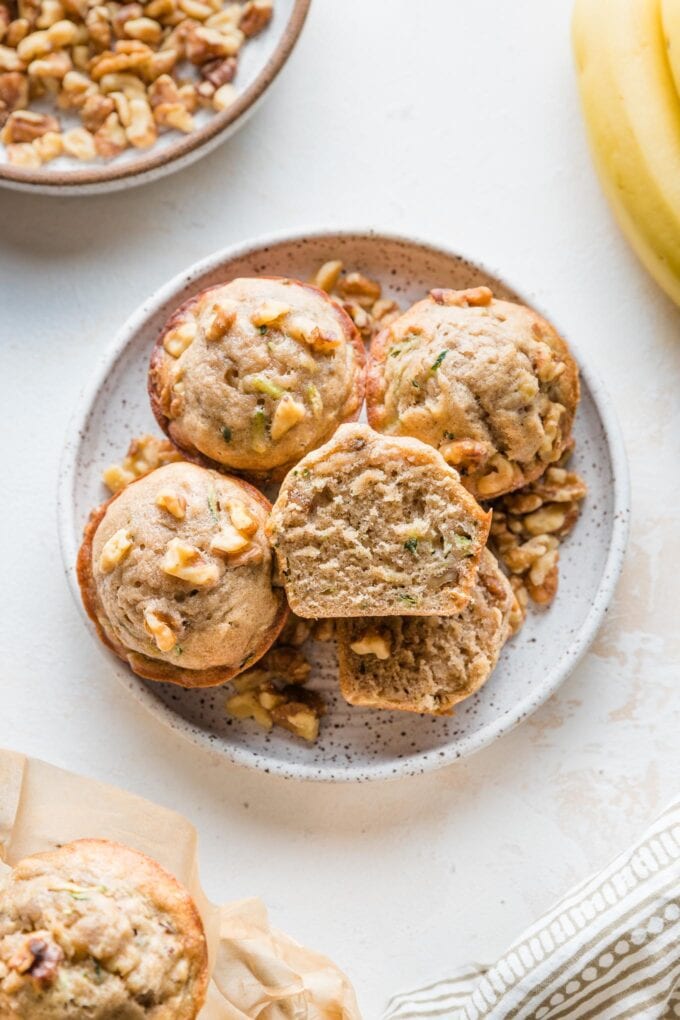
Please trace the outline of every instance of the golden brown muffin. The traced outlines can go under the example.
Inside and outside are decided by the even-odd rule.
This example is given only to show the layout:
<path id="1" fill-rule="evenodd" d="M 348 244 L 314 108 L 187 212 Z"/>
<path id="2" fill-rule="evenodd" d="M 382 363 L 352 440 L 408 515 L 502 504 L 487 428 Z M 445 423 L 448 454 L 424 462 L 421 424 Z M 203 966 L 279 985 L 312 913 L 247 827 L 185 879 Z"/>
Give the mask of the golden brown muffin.
<path id="1" fill-rule="evenodd" d="M 193 687 L 213 686 L 228 680 L 256 661 L 271 645 L 286 620 L 287 608 L 283 591 L 272 584 L 273 558 L 264 530 L 270 505 L 261 493 L 243 481 L 185 462 L 163 466 L 129 485 L 92 514 L 78 558 L 78 577 L 86 610 L 95 623 L 101 639 L 143 677 Z"/>
<path id="2" fill-rule="evenodd" d="M 208 981 L 208 957 L 203 925 L 192 898 L 171 874 L 145 855 L 112 841 L 84 839 L 63 845 L 56 850 L 27 857 L 19 862 L 0 885 L 0 1018 L 10 1020 L 195 1020 L 204 1002 Z"/>
<path id="3" fill-rule="evenodd" d="M 485 548 L 470 604 L 459 615 L 450 617 L 392 617 L 340 620 L 337 625 L 337 639 L 341 693 L 350 704 L 378 708 L 432 714 L 449 714 L 452 707 L 481 688 L 493 671 L 502 647 L 510 633 L 510 618 L 514 603 L 514 596 L 509 581 L 501 571 L 493 555 Z"/>
<path id="4" fill-rule="evenodd" d="M 292 611 L 304 618 L 392 615 L 452 615 L 462 610 L 469 600 L 491 520 L 462 485 L 459 476 L 434 449 L 416 440 L 383 436 L 364 425 L 342 425 L 329 443 L 307 455 L 286 477 L 271 513 L 267 530 L 277 554 L 280 571 Z"/>
<path id="5" fill-rule="evenodd" d="M 149 392 L 154 413 L 164 432 L 191 458 L 261 478 L 280 478 L 305 454 L 328 440 L 340 423 L 358 418 L 364 396 L 365 356 L 363 345 L 352 320 L 332 298 L 314 286 L 287 278 L 241 278 L 205 291 L 185 303 L 170 319 L 152 353 L 149 377 Z"/>
<path id="6" fill-rule="evenodd" d="M 547 321 L 525 306 L 495 299 L 487 287 L 464 291 L 434 290 L 384 329 L 372 344 L 367 386 L 368 418 L 374 428 L 390 435 L 410 435 L 438 448 L 446 460 L 460 471 L 464 485 L 478 498 L 486 500 L 521 487 L 541 475 L 549 464 L 559 459 L 568 442 L 579 397 L 578 368 L 563 339 Z"/>

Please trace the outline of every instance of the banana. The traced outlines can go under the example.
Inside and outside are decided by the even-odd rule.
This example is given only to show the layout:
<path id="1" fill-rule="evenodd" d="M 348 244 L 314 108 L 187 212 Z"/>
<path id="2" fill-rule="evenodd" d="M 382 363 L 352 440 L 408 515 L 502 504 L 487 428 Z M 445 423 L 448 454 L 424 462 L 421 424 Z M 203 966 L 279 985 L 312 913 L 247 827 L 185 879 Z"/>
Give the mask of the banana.
<path id="1" fill-rule="evenodd" d="M 664 34 L 670 68 L 675 83 L 676 93 L 680 94 L 680 0 L 661 0 L 661 10 L 662 26 Z"/>
<path id="2" fill-rule="evenodd" d="M 581 97 L 592 149 L 602 183 L 622 228 L 643 263 L 672 299 L 680 305 L 680 104 L 668 63 L 661 21 L 660 0 L 577 0 L 573 20 L 573 40 Z"/>

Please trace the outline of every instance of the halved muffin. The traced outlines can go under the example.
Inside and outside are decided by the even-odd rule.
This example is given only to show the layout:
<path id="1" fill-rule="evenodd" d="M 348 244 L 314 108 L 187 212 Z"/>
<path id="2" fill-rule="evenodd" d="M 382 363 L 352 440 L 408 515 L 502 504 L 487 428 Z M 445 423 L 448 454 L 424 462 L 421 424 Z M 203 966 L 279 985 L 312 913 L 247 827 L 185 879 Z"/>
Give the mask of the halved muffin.
<path id="1" fill-rule="evenodd" d="M 0 1016 L 9 1020 L 109 1020 L 115 1016 L 129 1020 L 195 1020 L 205 1000 L 208 981 L 208 955 L 202 922 L 191 896 L 170 873 L 144 854 L 109 840 L 81 839 L 21 860 L 0 885 Z"/>
<path id="2" fill-rule="evenodd" d="M 489 529 L 490 517 L 462 486 L 457 472 L 449 467 L 438 452 L 416 440 L 383 436 L 364 425 L 342 425 L 329 443 L 306 456 L 286 477 L 271 513 L 267 530 L 277 555 L 281 575 L 292 611 L 305 618 L 388 615 L 453 615 L 468 603 Z"/>
<path id="3" fill-rule="evenodd" d="M 569 441 L 579 395 L 578 368 L 564 340 L 546 320 L 526 306 L 495 299 L 487 287 L 461 291 L 435 289 L 380 332 L 372 344 L 367 386 L 368 417 L 372 426 L 385 434 L 415 437 L 440 450 L 447 462 L 459 470 L 464 484 L 478 499 L 490 499 L 525 485 L 541 475 L 549 464 L 559 459 Z"/>
<path id="4" fill-rule="evenodd" d="M 172 441 L 191 458 L 260 478 L 279 478 L 305 454 L 328 440 L 340 423 L 358 418 L 364 396 L 365 352 L 355 325 L 339 304 L 315 286 L 284 278 L 239 278 L 203 292 L 186 302 L 171 318 L 157 342 L 152 355 L 148 383 L 153 411 L 160 425 Z"/>
<path id="5" fill-rule="evenodd" d="M 452 707 L 478 690 L 486 681 L 495 667 L 502 647 L 510 633 L 510 617 L 515 597 L 509 582 L 491 553 L 485 548 L 471 600 L 459 615 L 447 617 L 377 617 L 366 619 L 347 619 L 339 621 L 336 629 L 341 693 L 351 705 L 432 714 L 449 714 Z"/>
<path id="6" fill-rule="evenodd" d="M 287 607 L 283 589 L 273 586 L 273 557 L 264 531 L 270 504 L 257 489 L 237 479 L 183 461 L 161 467 L 129 485 L 91 515 L 78 558 L 78 576 L 85 608 L 96 625 L 100 638 L 142 677 L 193 687 L 214 686 L 228 680 L 256 661 L 271 646 L 285 622 Z"/>

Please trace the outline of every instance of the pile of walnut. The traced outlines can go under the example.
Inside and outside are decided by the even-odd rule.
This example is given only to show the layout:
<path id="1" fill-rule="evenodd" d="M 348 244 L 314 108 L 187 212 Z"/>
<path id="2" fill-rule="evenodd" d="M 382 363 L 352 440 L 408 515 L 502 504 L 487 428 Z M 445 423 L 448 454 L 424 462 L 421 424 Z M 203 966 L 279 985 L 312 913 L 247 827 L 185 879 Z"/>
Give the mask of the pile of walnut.
<path id="1" fill-rule="evenodd" d="M 518 490 L 496 499 L 489 504 L 493 511 L 489 544 L 509 574 L 521 615 L 512 622 L 515 630 L 522 623 L 530 600 L 540 606 L 548 606 L 554 599 L 558 586 L 559 543 L 571 532 L 580 514 L 581 503 L 587 492 L 586 483 L 575 473 L 567 470 L 565 466 L 571 454 L 571 448 L 556 465 L 550 466 L 540 478 Z"/>
<path id="2" fill-rule="evenodd" d="M 345 273 L 343 263 L 337 259 L 323 264 L 310 282 L 335 297 L 352 319 L 365 342 L 369 342 L 375 334 L 388 325 L 401 314 L 401 310 L 396 302 L 382 297 L 382 289 L 380 283 L 354 271 Z"/>
<path id="3" fill-rule="evenodd" d="M 325 713 L 325 704 L 321 695 L 304 687 L 311 674 L 311 666 L 300 648 L 310 638 L 321 641 L 332 640 L 334 633 L 333 620 L 310 621 L 299 618 L 291 614 L 276 643 L 254 667 L 239 675 L 231 684 L 238 693 L 227 700 L 226 706 L 228 713 L 237 718 L 250 718 L 269 731 L 275 724 L 312 743 L 318 738 L 320 719 Z"/>
<path id="4" fill-rule="evenodd" d="M 221 0 L 106 0 L 14 0 L 0 3 L 0 135 L 10 163 L 34 169 L 64 154 L 85 161 L 115 157 L 131 146 L 142 150 L 153 146 L 162 130 L 174 129 L 187 134 L 195 129 L 194 115 L 200 107 L 220 111 L 230 106 L 236 97 L 234 80 L 240 50 L 245 41 L 265 28 L 272 16 L 273 0 L 226 3 Z M 82 126 L 63 130 L 58 114 L 31 111 L 31 103 L 44 98 L 53 101 L 58 110 L 79 115 Z"/>

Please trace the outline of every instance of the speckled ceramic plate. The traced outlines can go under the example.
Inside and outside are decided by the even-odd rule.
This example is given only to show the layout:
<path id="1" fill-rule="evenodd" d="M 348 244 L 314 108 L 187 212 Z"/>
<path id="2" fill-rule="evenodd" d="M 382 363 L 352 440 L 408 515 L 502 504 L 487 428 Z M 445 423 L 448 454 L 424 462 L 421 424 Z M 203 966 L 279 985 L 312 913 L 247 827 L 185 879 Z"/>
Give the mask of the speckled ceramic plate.
<path id="1" fill-rule="evenodd" d="M 549 612 L 531 612 L 521 633 L 506 646 L 493 676 L 479 693 L 461 704 L 450 719 L 351 708 L 338 696 L 332 647 L 313 645 L 313 685 L 325 692 L 330 706 L 318 742 L 309 747 L 279 729 L 267 734 L 253 722 L 230 720 L 224 711 L 225 689 L 190 691 L 137 679 L 124 664 L 100 646 L 109 666 L 126 688 L 161 720 L 190 739 L 239 764 L 290 777 L 337 781 L 354 781 L 410 775 L 437 768 L 480 749 L 515 726 L 544 702 L 566 677 L 590 643 L 606 611 L 618 577 L 626 543 L 629 502 L 627 464 L 619 430 L 609 399 L 578 348 L 584 393 L 577 417 L 575 467 L 586 478 L 590 492 L 579 523 L 561 550 L 559 594 Z M 217 253 L 171 281 L 138 310 L 122 328 L 75 416 L 62 463 L 59 504 L 60 528 L 65 565 L 77 602 L 81 605 L 73 567 L 88 511 L 107 497 L 101 478 L 102 468 L 121 457 L 133 435 L 156 430 L 146 395 L 146 371 L 151 348 L 167 316 L 182 302 L 200 290 L 238 275 L 278 274 L 307 279 L 323 261 L 335 257 L 381 281 L 386 293 L 404 305 L 419 298 L 432 286 L 465 287 L 488 283 L 498 295 L 513 297 L 518 293 L 492 273 L 452 253 L 403 238 L 354 233 L 334 233 L 270 239 Z"/>
<path id="2" fill-rule="evenodd" d="M 267 28 L 244 45 L 239 55 L 239 65 L 234 84 L 237 90 L 237 98 L 229 108 L 218 113 L 199 111 L 195 119 L 196 129 L 187 135 L 173 131 L 162 134 L 154 146 L 143 150 L 130 148 L 113 160 L 84 163 L 65 155 L 38 169 L 23 168 L 9 163 L 4 146 L 0 142 L 0 185 L 20 190 L 58 195 L 71 194 L 91 194 L 119 190 L 150 181 L 186 167 L 211 151 L 242 126 L 264 98 L 290 54 L 302 30 L 311 0 L 275 0 L 273 17 Z M 62 113 L 63 128 L 81 126 L 77 117 L 67 124 Z M 39 112 L 54 112 L 46 104 Z"/>

